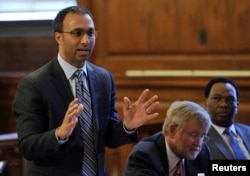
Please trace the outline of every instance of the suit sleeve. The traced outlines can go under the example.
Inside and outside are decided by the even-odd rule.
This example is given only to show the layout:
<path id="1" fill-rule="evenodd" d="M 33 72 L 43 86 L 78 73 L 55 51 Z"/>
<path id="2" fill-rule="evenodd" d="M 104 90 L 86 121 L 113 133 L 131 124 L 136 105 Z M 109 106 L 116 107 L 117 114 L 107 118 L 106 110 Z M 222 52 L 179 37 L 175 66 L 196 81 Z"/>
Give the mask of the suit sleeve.
<path id="1" fill-rule="evenodd" d="M 100 138 L 104 138 L 105 139 L 105 143 L 104 145 L 110 148 L 114 148 L 122 145 L 125 144 L 136 142 L 138 140 L 137 131 L 134 132 L 136 133 L 130 134 L 126 133 L 123 127 L 123 123 L 118 116 L 118 115 L 115 104 L 116 102 L 116 89 L 114 80 L 111 73 L 107 71 L 100 70 L 99 74 L 97 77 L 98 81 L 98 86 L 92 86 L 94 90 L 95 94 L 95 102 L 99 102 L 94 104 L 96 110 L 97 118 L 98 116 L 99 130 L 100 130 L 99 134 Z"/>
<path id="2" fill-rule="evenodd" d="M 46 111 L 46 105 L 43 101 L 41 93 L 35 85 L 32 79 L 25 77 L 20 83 L 17 89 L 16 95 L 13 104 L 13 110 L 16 120 L 19 141 L 19 145 L 21 152 L 27 160 L 37 159 L 41 159 L 54 156 L 60 153 L 60 149 L 55 136 L 55 128 L 50 130 L 49 129 L 48 115 Z"/>
<path id="3" fill-rule="evenodd" d="M 158 170 L 153 167 L 155 167 L 155 163 L 152 163 L 152 159 L 147 152 L 139 151 L 134 151 L 129 157 L 127 161 L 125 169 L 123 173 L 123 176 L 158 176 L 158 173 L 155 171 Z"/>
<path id="4" fill-rule="evenodd" d="M 168 176 L 168 166 L 167 162 L 163 161 L 162 158 L 166 158 L 166 156 L 162 156 L 163 151 L 159 151 L 159 149 L 157 146 L 155 139 L 149 138 L 151 139 L 141 141 L 137 144 L 134 147 L 129 155 L 129 156 L 126 163 L 124 173 L 123 171 L 123 176 L 132 176 L 130 175 L 137 176 L 142 176 L 140 175 L 147 176 Z"/>

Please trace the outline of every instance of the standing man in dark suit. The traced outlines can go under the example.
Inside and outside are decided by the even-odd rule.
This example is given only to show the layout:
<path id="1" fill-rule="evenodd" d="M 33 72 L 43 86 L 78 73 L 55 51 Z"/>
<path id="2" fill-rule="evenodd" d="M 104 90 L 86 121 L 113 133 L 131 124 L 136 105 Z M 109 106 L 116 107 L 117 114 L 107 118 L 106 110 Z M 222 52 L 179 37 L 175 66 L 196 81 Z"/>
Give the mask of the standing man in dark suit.
<path id="1" fill-rule="evenodd" d="M 95 45 L 97 35 L 91 13 L 87 9 L 77 6 L 73 6 L 61 10 L 54 19 L 54 37 L 58 44 L 59 51 L 57 56 L 44 66 L 26 76 L 19 84 L 13 104 L 13 111 L 16 117 L 17 128 L 19 140 L 19 144 L 21 152 L 28 161 L 25 176 L 80 176 L 87 175 L 85 170 L 82 170 L 82 165 L 89 161 L 83 161 L 84 150 L 88 151 L 83 145 L 83 141 L 87 139 L 82 137 L 82 130 L 80 126 L 78 117 L 86 107 L 79 103 L 76 97 L 75 81 L 74 74 L 78 69 L 82 69 L 86 78 L 85 83 L 90 93 L 93 125 L 94 147 L 92 148 L 96 155 L 96 163 L 97 169 L 91 175 L 103 176 L 108 174 L 104 162 L 105 146 L 112 148 L 128 143 L 137 141 L 137 133 L 136 128 L 142 125 L 150 119 L 156 118 L 159 114 L 153 112 L 159 104 L 157 95 L 152 96 L 150 99 L 146 100 L 149 93 L 148 88 L 143 92 L 135 103 L 131 104 L 129 99 L 125 96 L 123 110 L 124 120 L 119 120 L 115 105 L 116 93 L 114 81 L 110 72 L 87 61 L 91 54 Z M 91 160 L 94 158 L 87 158 Z"/>
<path id="2" fill-rule="evenodd" d="M 209 81 L 205 89 L 205 106 L 207 111 L 210 115 L 212 122 L 212 126 L 208 134 L 210 139 L 207 143 L 210 149 L 213 159 L 220 159 L 224 160 L 226 159 L 230 160 L 239 159 L 243 159 L 237 157 L 233 151 L 232 144 L 230 144 L 230 139 L 228 135 L 225 131 L 227 128 L 231 130 L 233 134 L 234 138 L 236 138 L 239 148 L 236 153 L 239 153 L 240 149 L 244 155 L 244 159 L 250 159 L 250 127 L 243 124 L 235 123 L 235 119 L 238 111 L 239 99 L 239 90 L 237 86 L 231 79 L 223 77 L 218 77 Z"/>
<path id="3" fill-rule="evenodd" d="M 169 108 L 161 131 L 141 141 L 135 145 L 130 154 L 127 161 L 123 176 L 183 176 L 181 175 L 190 176 L 195 176 L 199 173 L 207 173 L 208 166 L 208 162 L 210 159 L 210 154 L 208 148 L 204 142 L 207 133 L 211 124 L 210 118 L 207 112 L 199 105 L 190 101 L 176 101 Z"/>

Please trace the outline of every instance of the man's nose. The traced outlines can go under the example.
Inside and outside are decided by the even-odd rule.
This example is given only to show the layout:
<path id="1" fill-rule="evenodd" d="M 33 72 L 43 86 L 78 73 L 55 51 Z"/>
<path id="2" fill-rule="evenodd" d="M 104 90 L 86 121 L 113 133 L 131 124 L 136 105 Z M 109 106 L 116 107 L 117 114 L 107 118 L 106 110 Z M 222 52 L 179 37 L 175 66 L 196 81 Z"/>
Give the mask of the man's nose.
<path id="1" fill-rule="evenodd" d="M 224 98 L 222 98 L 219 103 L 220 103 L 220 106 L 224 107 L 228 107 L 228 101 Z"/>
<path id="2" fill-rule="evenodd" d="M 81 43 L 86 44 L 89 42 L 89 39 L 87 34 L 86 33 L 82 35 L 84 36 L 81 37 Z"/>
<path id="3" fill-rule="evenodd" d="M 204 141 L 203 137 L 198 137 L 194 142 L 196 146 L 201 147 L 204 142 Z"/>

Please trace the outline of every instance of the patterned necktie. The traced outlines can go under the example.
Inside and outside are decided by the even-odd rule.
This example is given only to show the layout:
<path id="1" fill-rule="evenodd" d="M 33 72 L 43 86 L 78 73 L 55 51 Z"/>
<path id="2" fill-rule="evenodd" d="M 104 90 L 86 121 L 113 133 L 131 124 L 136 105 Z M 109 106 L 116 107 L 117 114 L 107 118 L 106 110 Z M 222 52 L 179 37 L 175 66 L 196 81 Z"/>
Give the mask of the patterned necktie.
<path id="1" fill-rule="evenodd" d="M 237 141 L 232 132 L 230 129 L 231 128 L 226 128 L 224 132 L 226 134 L 229 136 L 230 144 L 232 147 L 234 154 L 236 158 L 236 159 L 240 160 L 244 160 L 246 159 L 242 150 L 239 146 Z"/>
<path id="2" fill-rule="evenodd" d="M 94 140 L 93 125 L 92 117 L 91 102 L 90 95 L 88 90 L 84 84 L 83 79 L 84 77 L 86 81 L 86 78 L 82 70 L 78 70 L 73 74 L 75 75 L 76 93 L 79 103 L 83 103 L 83 111 L 79 116 L 79 120 L 83 137 L 84 149 L 83 158 L 82 171 L 82 175 L 85 176 L 93 176 L 97 175 L 97 156 L 95 150 Z"/>
<path id="3" fill-rule="evenodd" d="M 173 176 L 182 176 L 182 160 L 181 160 L 177 163 L 175 173 L 174 171 Z"/>

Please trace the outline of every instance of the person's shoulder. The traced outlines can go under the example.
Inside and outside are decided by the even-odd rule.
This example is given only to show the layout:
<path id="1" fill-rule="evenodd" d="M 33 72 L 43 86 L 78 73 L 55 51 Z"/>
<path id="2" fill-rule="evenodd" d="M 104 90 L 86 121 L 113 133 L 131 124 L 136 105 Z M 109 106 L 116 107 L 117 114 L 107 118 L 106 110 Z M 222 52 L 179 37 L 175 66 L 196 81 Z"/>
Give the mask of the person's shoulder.
<path id="1" fill-rule="evenodd" d="M 161 131 L 155 133 L 154 134 L 143 139 L 142 141 L 152 141 L 153 139 L 153 141 L 158 139 L 159 137 L 163 136 Z"/>
<path id="2" fill-rule="evenodd" d="M 250 130 L 250 126 L 246 124 L 240 123 L 236 123 L 234 124 L 236 128 L 247 129 L 245 130 Z"/>
<path id="3" fill-rule="evenodd" d="M 106 68 L 99 66 L 90 62 L 87 62 L 87 66 L 90 71 L 106 72 L 109 72 Z"/>
<path id="4" fill-rule="evenodd" d="M 138 142 L 135 146 L 135 148 L 148 148 L 153 145 L 155 145 L 155 143 L 159 138 L 163 137 L 162 133 L 160 132 L 158 132 L 150 136 L 146 137 Z"/>
<path id="5" fill-rule="evenodd" d="M 113 76 L 111 72 L 105 68 L 102 67 L 89 62 L 87 62 L 87 68 L 90 73 L 97 76 L 99 80 L 113 80 Z"/>
<path id="6" fill-rule="evenodd" d="M 52 60 L 38 68 L 37 69 L 30 72 L 22 78 L 22 81 L 40 82 L 43 81 L 44 83 L 44 79 L 48 79 L 50 77 L 47 75 L 51 74 L 51 70 L 52 70 L 56 71 L 55 70 L 53 66 L 54 64 L 55 66 L 56 59 L 52 59 Z"/>
<path id="7" fill-rule="evenodd" d="M 148 160 L 152 160 L 151 159 L 155 160 L 159 160 L 160 156 L 161 158 L 162 153 L 166 153 L 164 151 L 164 147 L 165 147 L 164 143 L 162 142 L 159 143 L 158 139 L 159 139 L 163 140 L 161 136 L 164 136 L 160 133 L 157 133 L 153 135 L 145 138 L 139 141 L 132 149 L 130 153 L 130 155 L 132 155 L 135 157 L 139 157 L 143 156 L 144 158 L 148 158 Z M 163 150 L 161 150 L 162 148 Z"/>
<path id="8" fill-rule="evenodd" d="M 217 135 L 219 135 L 219 134 L 214 127 L 214 126 L 211 125 L 210 129 L 209 130 L 207 135 L 211 138 L 213 138 Z"/>

